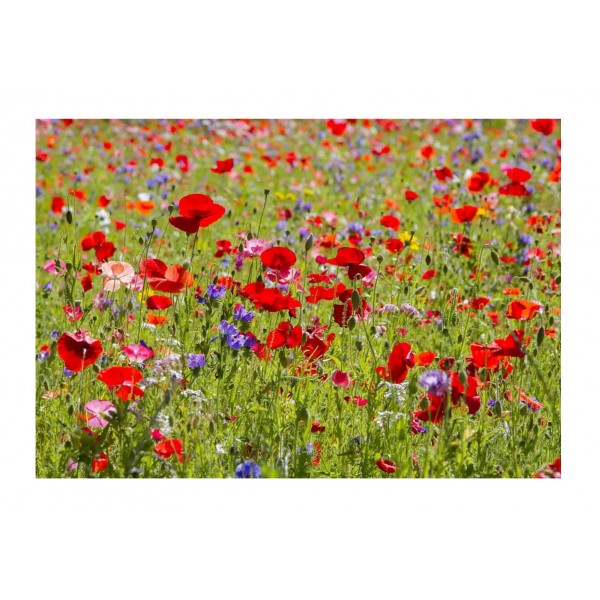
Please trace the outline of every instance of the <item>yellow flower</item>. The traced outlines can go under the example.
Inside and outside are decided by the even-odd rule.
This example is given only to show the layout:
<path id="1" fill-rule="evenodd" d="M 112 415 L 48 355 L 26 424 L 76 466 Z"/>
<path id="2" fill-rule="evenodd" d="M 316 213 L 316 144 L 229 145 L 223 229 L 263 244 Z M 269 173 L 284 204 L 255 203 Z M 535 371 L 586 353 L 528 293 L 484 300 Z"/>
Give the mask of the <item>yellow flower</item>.
<path id="1" fill-rule="evenodd" d="M 486 217 L 490 216 L 489 215 L 489 211 L 487 209 L 483 207 L 479 207 L 478 209 L 477 216 Z"/>
<path id="2" fill-rule="evenodd" d="M 410 246 L 409 246 L 411 250 L 418 250 L 420 246 L 415 235 L 413 235 L 409 232 L 405 231 L 399 235 L 399 238 L 403 243 L 408 244 L 410 241 Z"/>
<path id="3" fill-rule="evenodd" d="M 305 195 L 310 196 L 314 196 L 315 194 L 316 193 L 312 190 L 308 188 L 305 188 L 303 191 Z"/>

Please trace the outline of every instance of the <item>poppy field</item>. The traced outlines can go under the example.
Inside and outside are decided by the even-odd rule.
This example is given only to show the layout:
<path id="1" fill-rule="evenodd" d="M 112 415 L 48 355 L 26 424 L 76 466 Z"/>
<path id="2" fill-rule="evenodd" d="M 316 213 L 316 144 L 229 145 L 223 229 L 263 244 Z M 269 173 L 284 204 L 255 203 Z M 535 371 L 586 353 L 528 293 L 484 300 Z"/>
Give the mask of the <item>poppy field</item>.
<path id="1" fill-rule="evenodd" d="M 36 476 L 46 478 L 561 478 L 561 121 L 537 119 L 110 120 L 39 119 L 36 128 Z"/>

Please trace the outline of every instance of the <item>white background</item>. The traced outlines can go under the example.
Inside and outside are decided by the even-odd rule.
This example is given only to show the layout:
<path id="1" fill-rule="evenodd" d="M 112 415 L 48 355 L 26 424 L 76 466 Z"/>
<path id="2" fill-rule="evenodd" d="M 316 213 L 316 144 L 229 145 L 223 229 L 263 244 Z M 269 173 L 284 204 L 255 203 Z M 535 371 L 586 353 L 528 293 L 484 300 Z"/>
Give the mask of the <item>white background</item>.
<path id="1" fill-rule="evenodd" d="M 187 598 L 336 598 L 340 597 L 497 598 L 592 598 L 598 557 L 598 381 L 598 167 L 600 90 L 598 85 L 596 15 L 576 8 L 577 3 L 505 1 L 489 8 L 485 2 L 343 2 L 211 2 L 209 8 L 198 2 L 54 2 L 5 4 L 0 17 L 0 244 L 0 344 L 2 376 L 0 391 L 0 589 L 4 598 Z M 249 117 L 386 117 L 390 118 L 479 117 L 561 118 L 564 156 L 563 185 L 563 480 L 557 481 L 51 481 L 35 479 L 34 383 L 35 117 Z"/>

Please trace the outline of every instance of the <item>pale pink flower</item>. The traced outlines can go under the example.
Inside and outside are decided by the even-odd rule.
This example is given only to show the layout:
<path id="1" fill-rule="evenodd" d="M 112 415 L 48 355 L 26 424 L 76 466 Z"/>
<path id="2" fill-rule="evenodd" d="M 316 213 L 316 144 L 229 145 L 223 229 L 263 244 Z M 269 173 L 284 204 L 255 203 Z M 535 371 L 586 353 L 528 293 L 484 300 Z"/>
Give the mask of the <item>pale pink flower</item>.
<path id="1" fill-rule="evenodd" d="M 44 263 L 43 268 L 48 273 L 55 275 L 60 275 L 64 274 L 66 267 L 66 263 L 63 261 L 59 261 L 60 269 L 57 268 L 55 259 L 51 259 Z"/>
<path id="2" fill-rule="evenodd" d="M 121 286 L 121 284 L 130 284 L 135 276 L 135 268 L 126 262 L 110 261 L 102 264 L 102 273 L 106 276 L 104 282 L 104 290 L 109 291 L 117 291 Z"/>
<path id="3" fill-rule="evenodd" d="M 154 353 L 152 349 L 142 344 L 129 344 L 131 345 L 121 347 L 122 349 L 130 361 L 141 364 L 146 360 L 150 358 L 154 357 Z"/>
<path id="4" fill-rule="evenodd" d="M 109 401 L 97 399 L 85 404 L 85 411 L 94 416 L 87 421 L 88 427 L 94 427 L 103 428 L 108 425 L 108 421 L 103 417 L 110 414 L 114 414 L 116 411 L 116 407 Z"/>
<path id="5" fill-rule="evenodd" d="M 349 388 L 351 383 L 349 374 L 336 369 L 332 374 L 332 382 L 337 386 L 345 388 Z"/>
<path id="6" fill-rule="evenodd" d="M 369 287 L 373 286 L 375 281 L 377 277 L 377 271 L 369 266 L 370 270 L 369 274 L 362 278 L 362 282 L 363 286 Z"/>
<path id="7" fill-rule="evenodd" d="M 143 289 L 144 279 L 138 275 L 136 273 L 130 283 L 124 283 L 125 287 L 130 290 L 136 291 L 140 291 Z"/>
<path id="8" fill-rule="evenodd" d="M 253 257 L 260 256 L 270 245 L 270 243 L 264 240 L 256 238 L 246 241 L 246 245 L 243 253 L 247 256 Z"/>
<path id="9" fill-rule="evenodd" d="M 335 212 L 331 211 L 324 211 L 321 215 L 324 220 L 328 226 L 330 226 L 335 227 L 337 224 L 338 218 Z"/>

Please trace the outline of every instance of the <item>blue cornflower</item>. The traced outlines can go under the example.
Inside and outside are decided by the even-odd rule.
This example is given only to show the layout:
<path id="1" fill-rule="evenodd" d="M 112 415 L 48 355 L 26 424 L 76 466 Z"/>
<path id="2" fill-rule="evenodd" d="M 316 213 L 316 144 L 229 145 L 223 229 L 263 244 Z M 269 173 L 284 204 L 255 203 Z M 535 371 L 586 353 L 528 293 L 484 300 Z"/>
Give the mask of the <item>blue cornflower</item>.
<path id="1" fill-rule="evenodd" d="M 426 389 L 428 393 L 438 397 L 443 396 L 448 391 L 449 381 L 449 377 L 444 371 L 432 370 L 424 373 L 419 379 L 419 384 Z"/>
<path id="2" fill-rule="evenodd" d="M 223 320 L 220 325 L 219 328 L 220 333 L 225 336 L 236 336 L 239 332 L 238 328 L 234 325 L 227 322 L 227 321 Z"/>
<path id="3" fill-rule="evenodd" d="M 63 371 L 65 376 L 68 377 L 72 377 L 75 373 L 76 372 L 72 371 L 65 367 Z"/>
<path id="4" fill-rule="evenodd" d="M 51 281 L 44 285 L 43 290 L 46 291 L 51 291 L 53 288 L 53 284 Z"/>
<path id="5" fill-rule="evenodd" d="M 535 241 L 533 236 L 529 234 L 524 234 L 519 237 L 518 243 L 524 245 L 532 245 L 536 242 Z"/>
<path id="6" fill-rule="evenodd" d="M 252 461 L 245 461 L 236 467 L 234 475 L 235 478 L 260 478 L 262 474 L 261 470 L 258 464 Z"/>
<path id="7" fill-rule="evenodd" d="M 235 350 L 240 350 L 245 344 L 246 340 L 246 336 L 242 334 L 238 334 L 236 335 L 231 335 L 226 338 L 226 342 L 228 346 Z"/>
<path id="8" fill-rule="evenodd" d="M 212 300 L 220 299 L 224 297 L 226 293 L 226 287 L 221 285 L 217 285 L 209 284 L 207 288 L 207 297 Z"/>
<path id="9" fill-rule="evenodd" d="M 206 359 L 205 355 L 201 353 L 202 354 L 189 354 L 188 356 L 187 363 L 188 367 L 193 369 L 202 368 L 206 366 Z"/>
<path id="10" fill-rule="evenodd" d="M 245 322 L 251 322 L 254 315 L 254 311 L 249 311 L 245 309 L 243 305 L 239 304 L 236 304 L 233 314 L 233 320 L 241 320 Z"/>
<path id="11" fill-rule="evenodd" d="M 59 330 L 53 329 L 50 335 L 50 337 L 52 340 L 56 340 L 60 337 L 60 333 Z"/>

